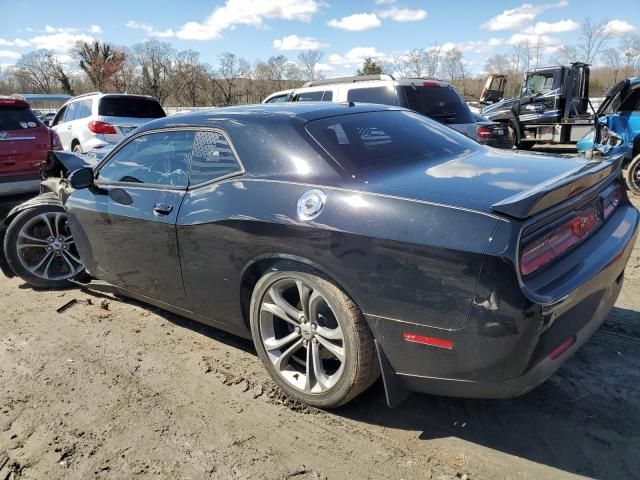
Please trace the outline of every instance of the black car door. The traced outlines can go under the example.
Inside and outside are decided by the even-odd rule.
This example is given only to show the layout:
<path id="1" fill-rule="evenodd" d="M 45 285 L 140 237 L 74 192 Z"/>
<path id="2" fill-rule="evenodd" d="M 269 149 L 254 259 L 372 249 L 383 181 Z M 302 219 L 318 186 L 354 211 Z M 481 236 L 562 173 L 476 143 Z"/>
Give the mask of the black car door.
<path id="1" fill-rule="evenodd" d="M 165 130 L 141 134 L 133 138 L 112 154 L 98 170 L 95 189 L 101 197 L 104 210 L 104 236 L 102 241 L 106 246 L 106 261 L 102 263 L 101 277 L 116 285 L 166 303 L 188 309 L 183 283 L 177 245 L 176 224 L 177 215 L 188 185 L 188 171 L 194 134 L 192 130 Z"/>

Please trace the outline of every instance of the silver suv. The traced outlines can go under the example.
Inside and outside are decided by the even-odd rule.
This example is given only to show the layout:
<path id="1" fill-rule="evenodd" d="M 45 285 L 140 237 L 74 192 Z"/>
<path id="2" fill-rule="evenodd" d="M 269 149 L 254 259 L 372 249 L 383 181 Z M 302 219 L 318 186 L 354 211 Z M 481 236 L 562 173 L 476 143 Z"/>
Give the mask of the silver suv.
<path id="1" fill-rule="evenodd" d="M 80 153 L 103 148 L 115 144 L 140 125 L 156 118 L 165 117 L 165 113 L 157 99 L 149 96 L 122 94 L 105 94 L 97 92 L 74 97 L 62 106 L 52 121 L 51 126 L 60 138 L 64 149 Z"/>
<path id="2" fill-rule="evenodd" d="M 477 141 L 476 123 L 472 113 L 464 100 L 450 84 L 437 80 L 418 78 L 402 78 L 396 79 L 390 74 L 345 77 L 307 82 L 301 88 L 272 93 L 262 103 L 297 101 L 361 102 L 401 106 L 425 115 L 458 131 Z"/>

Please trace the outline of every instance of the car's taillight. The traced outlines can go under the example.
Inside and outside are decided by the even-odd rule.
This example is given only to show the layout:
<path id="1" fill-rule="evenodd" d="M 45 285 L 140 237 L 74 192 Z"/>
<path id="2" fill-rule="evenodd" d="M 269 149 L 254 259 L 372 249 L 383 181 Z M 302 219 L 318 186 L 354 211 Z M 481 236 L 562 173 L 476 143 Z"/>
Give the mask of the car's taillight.
<path id="1" fill-rule="evenodd" d="M 51 140 L 51 150 L 63 150 L 63 148 L 60 137 L 58 135 L 54 130 L 50 130 Z"/>
<path id="2" fill-rule="evenodd" d="M 605 220 L 608 219 L 623 199 L 624 194 L 623 187 L 621 183 L 617 182 L 616 184 L 611 187 L 608 191 L 606 191 L 602 197 L 603 212 Z"/>
<path id="3" fill-rule="evenodd" d="M 478 137 L 487 138 L 492 137 L 493 133 L 491 129 L 485 126 L 477 126 L 477 129 L 476 129 Z"/>
<path id="4" fill-rule="evenodd" d="M 570 218 L 554 228 L 549 232 L 523 246 L 520 257 L 520 268 L 522 275 L 529 275 L 567 252 L 580 242 L 600 225 L 604 221 L 595 206 L 590 205 L 573 213 Z"/>
<path id="5" fill-rule="evenodd" d="M 92 121 L 88 123 L 88 128 L 92 133 L 101 134 L 115 134 L 117 133 L 113 125 L 105 122 L 99 121 Z"/>

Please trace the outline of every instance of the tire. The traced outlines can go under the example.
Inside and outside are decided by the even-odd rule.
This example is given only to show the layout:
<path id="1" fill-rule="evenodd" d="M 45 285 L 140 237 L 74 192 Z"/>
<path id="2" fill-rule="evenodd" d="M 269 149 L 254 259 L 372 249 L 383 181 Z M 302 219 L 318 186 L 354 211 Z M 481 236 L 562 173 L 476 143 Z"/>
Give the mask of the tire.
<path id="1" fill-rule="evenodd" d="M 518 136 L 516 130 L 512 124 L 507 124 L 507 128 L 511 142 L 512 148 L 516 147 L 518 143 Z"/>
<path id="2" fill-rule="evenodd" d="M 629 189 L 632 194 L 636 196 L 640 196 L 640 155 L 638 155 L 628 164 L 625 174 L 625 180 Z"/>
<path id="3" fill-rule="evenodd" d="M 517 148 L 521 150 L 530 150 L 534 147 L 535 143 L 536 142 L 526 141 L 522 141 L 518 143 Z"/>
<path id="4" fill-rule="evenodd" d="M 84 267 L 80 259 L 66 221 L 66 214 L 62 207 L 53 205 L 42 205 L 25 210 L 18 214 L 8 226 L 4 241 L 4 250 L 7 263 L 13 272 L 33 287 L 53 289 L 67 287 L 71 285 L 68 280 L 80 277 L 84 274 Z"/>
<path id="5" fill-rule="evenodd" d="M 338 407 L 345 404 L 367 389 L 380 375 L 373 337 L 360 310 L 336 285 L 314 273 L 300 270 L 270 271 L 258 281 L 252 295 L 250 310 L 250 324 L 252 336 L 258 355 L 275 383 L 289 396 L 312 406 L 325 409 Z M 308 298 L 306 314 L 302 312 L 300 298 L 304 295 Z M 297 310 L 298 320 L 291 322 Z M 278 308 L 286 303 L 286 309 Z M 272 313 L 277 310 L 280 316 Z M 338 359 L 341 353 L 343 360 Z"/>
<path id="6" fill-rule="evenodd" d="M 79 143 L 76 143 L 73 147 L 72 151 L 75 153 L 82 154 L 83 152 L 83 151 Z"/>

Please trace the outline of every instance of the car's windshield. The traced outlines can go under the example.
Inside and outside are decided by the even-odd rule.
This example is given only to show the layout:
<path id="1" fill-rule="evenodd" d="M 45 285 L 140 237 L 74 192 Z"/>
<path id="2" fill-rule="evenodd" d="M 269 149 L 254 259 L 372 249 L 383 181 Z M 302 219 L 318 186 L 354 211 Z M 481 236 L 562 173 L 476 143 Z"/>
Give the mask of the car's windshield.
<path id="1" fill-rule="evenodd" d="M 536 73 L 528 74 L 523 89 L 523 94 L 530 95 L 535 95 L 548 93 L 553 90 L 554 80 L 553 72 L 538 72 Z"/>
<path id="2" fill-rule="evenodd" d="M 18 106 L 0 106 L 0 130 L 18 130 L 38 127 L 41 123 L 29 108 Z"/>
<path id="3" fill-rule="evenodd" d="M 382 169 L 403 164 L 422 162 L 426 164 L 443 156 L 457 156 L 477 149 L 478 145 L 470 139 L 419 114 L 406 111 L 381 111 L 338 116 L 312 121 L 307 126 L 307 130 L 318 143 L 327 150 L 332 157 L 347 170 L 354 173 Z"/>
<path id="4" fill-rule="evenodd" d="M 160 118 L 166 116 L 165 112 L 156 100 L 132 97 L 103 97 L 100 101 L 98 114 L 102 116 L 128 117 L 135 118 Z"/>
<path id="5" fill-rule="evenodd" d="M 434 87 L 430 86 L 404 86 L 400 88 L 400 96 L 404 95 L 407 108 L 423 114 L 443 124 L 450 124 L 473 123 L 474 121 L 470 110 L 459 95 L 450 86 L 438 86 Z"/>

